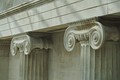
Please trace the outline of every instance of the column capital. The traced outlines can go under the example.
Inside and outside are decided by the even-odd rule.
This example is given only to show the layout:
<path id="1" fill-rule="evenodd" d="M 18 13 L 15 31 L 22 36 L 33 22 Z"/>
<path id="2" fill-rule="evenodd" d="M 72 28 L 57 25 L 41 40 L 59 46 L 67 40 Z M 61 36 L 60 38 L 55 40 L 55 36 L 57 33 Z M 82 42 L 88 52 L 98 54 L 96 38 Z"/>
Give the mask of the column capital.
<path id="1" fill-rule="evenodd" d="M 94 19 L 90 19 L 92 20 L 87 20 L 83 21 L 70 24 L 68 28 L 66 30 L 64 36 L 64 45 L 66 50 L 68 51 L 72 51 L 76 43 L 76 42 L 80 42 L 81 45 L 85 43 L 87 43 L 94 49 L 99 49 L 103 44 L 106 40 L 110 40 L 117 41 L 119 40 L 119 32 L 117 28 L 118 27 L 108 27 L 103 25 L 99 22 Z"/>
<path id="2" fill-rule="evenodd" d="M 21 52 L 25 54 L 26 55 L 30 54 L 31 50 L 35 48 L 45 49 L 49 49 L 51 47 L 50 43 L 47 39 L 39 38 L 35 38 L 31 37 L 28 35 L 19 35 L 21 36 L 16 36 L 12 38 L 10 48 L 11 53 L 13 56 L 17 54 L 17 52 Z"/>

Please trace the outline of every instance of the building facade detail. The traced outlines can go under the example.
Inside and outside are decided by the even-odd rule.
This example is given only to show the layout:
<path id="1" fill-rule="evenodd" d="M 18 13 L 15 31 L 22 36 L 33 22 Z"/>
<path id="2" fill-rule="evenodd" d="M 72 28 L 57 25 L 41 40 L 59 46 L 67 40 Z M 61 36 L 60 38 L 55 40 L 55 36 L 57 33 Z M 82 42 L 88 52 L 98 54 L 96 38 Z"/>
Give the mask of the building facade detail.
<path id="1" fill-rule="evenodd" d="M 113 46 L 115 41 L 118 41 L 119 39 L 119 29 L 118 31 L 117 27 L 108 27 L 103 25 L 99 22 L 95 20 L 86 20 L 88 21 L 84 21 L 80 23 L 76 23 L 69 26 L 66 30 L 64 36 L 64 45 L 66 50 L 68 51 L 72 51 L 74 48 L 76 43 L 79 42 L 80 44 L 80 80 L 93 80 L 99 79 L 101 78 L 95 77 L 95 74 L 96 73 L 96 75 L 98 75 L 100 74 L 95 72 L 97 72 L 99 69 L 99 65 L 98 67 L 95 58 L 96 60 L 96 54 L 101 54 L 97 51 L 100 50 L 101 50 L 101 49 L 104 45 L 106 43 L 110 41 L 114 42 L 113 43 L 108 43 L 112 46 Z M 110 54 L 107 52 L 103 53 L 106 54 Z M 111 63 L 108 64 L 111 65 L 112 61 Z M 103 79 L 106 79 L 107 75 L 106 77 Z M 100 73 L 102 73 L 101 70 Z M 109 73 L 105 74 L 108 75 L 108 74 Z M 103 77 L 104 76 L 100 77 L 103 78 Z M 115 71 L 114 69 L 113 72 Z M 107 48 L 106 46 L 105 48 Z M 102 51 L 104 51 L 103 49 Z M 99 61 L 101 61 L 100 59 Z"/>
<path id="2" fill-rule="evenodd" d="M 51 47 L 50 42 L 50 40 L 42 38 L 37 38 L 31 37 L 28 35 L 22 35 L 14 37 L 13 36 L 13 40 L 12 38 L 10 48 L 12 56 L 16 57 L 15 55 L 19 54 L 19 63 L 20 63 L 18 71 L 19 71 L 19 76 L 18 74 L 19 80 L 47 80 L 48 76 L 47 73 L 48 75 L 48 69 L 47 71 L 48 65 L 47 67 L 48 61 L 48 52 Z"/>
<path id="3" fill-rule="evenodd" d="M 64 45 L 66 50 L 68 51 L 72 51 L 75 46 L 76 42 L 80 42 L 81 45 L 85 43 L 89 44 L 92 48 L 96 50 L 97 49 L 98 49 L 102 46 L 105 41 L 105 40 L 109 40 L 118 41 L 119 39 L 119 32 L 117 28 L 118 27 L 107 27 L 103 25 L 99 22 L 95 20 L 87 20 L 79 23 L 71 24 L 66 30 L 64 36 Z"/>
<path id="4" fill-rule="evenodd" d="M 31 51 L 31 50 L 35 48 L 46 49 L 50 48 L 50 45 L 48 40 L 40 38 L 36 39 L 31 37 L 27 35 L 20 35 L 22 36 L 17 36 L 12 39 L 10 48 L 11 52 L 11 53 L 13 56 L 18 52 L 25 53 L 23 54 L 28 55 Z"/>

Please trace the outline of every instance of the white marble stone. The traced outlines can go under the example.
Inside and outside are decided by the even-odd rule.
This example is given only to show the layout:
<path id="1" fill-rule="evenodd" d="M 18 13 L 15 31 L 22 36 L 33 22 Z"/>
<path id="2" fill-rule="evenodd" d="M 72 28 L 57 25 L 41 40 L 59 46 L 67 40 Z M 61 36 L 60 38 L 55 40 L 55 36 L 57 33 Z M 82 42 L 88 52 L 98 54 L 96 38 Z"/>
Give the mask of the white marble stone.
<path id="1" fill-rule="evenodd" d="M 5 19 L 0 19 L 0 25 L 7 24 L 8 23 L 7 18 L 3 18 Z"/>
<path id="2" fill-rule="evenodd" d="M 61 24 L 61 22 L 59 17 L 55 18 L 54 18 L 46 20 L 45 23 L 48 24 L 48 28 L 49 27 L 55 26 Z M 44 22 L 44 21 L 43 20 L 43 22 Z"/>
<path id="3" fill-rule="evenodd" d="M 46 12 L 42 13 L 41 16 L 43 19 L 44 20 L 51 18 L 57 17 L 58 16 L 57 13 L 56 9 Z"/>
<path id="4" fill-rule="evenodd" d="M 90 9 L 77 12 L 68 14 L 63 16 L 61 16 L 61 17 L 63 24 L 66 23 L 77 21 L 90 18 L 103 15 L 107 14 L 107 6 L 103 6 L 101 7 L 97 7 Z M 88 13 L 89 13 L 89 14 L 88 15 Z"/>
<path id="5" fill-rule="evenodd" d="M 49 3 L 44 4 L 37 7 L 34 7 L 32 8 L 19 13 L 14 14 L 3 19 L 1 19 L 0 24 L 0 25 L 5 24 L 10 24 L 10 29 L 11 27 L 12 31 L 17 28 L 27 25 L 31 24 L 33 29 L 29 30 L 24 30 L 22 31 L 16 30 L 15 33 L 19 34 L 25 31 L 26 32 L 33 31 L 38 29 L 39 30 L 44 28 L 44 29 L 53 27 L 54 26 L 55 26 L 72 22 L 79 21 L 85 19 L 87 19 L 93 17 L 103 16 L 108 14 L 112 14 L 115 13 L 120 12 L 118 7 L 119 5 L 119 1 L 117 0 L 97 0 L 79 0 L 56 0 Z M 8 36 L 13 36 L 10 34 L 8 34 Z M 40 26 L 35 26 L 38 25 L 38 22 Z M 1 29 L 2 31 L 5 29 Z M 7 20 L 8 17 L 8 22 Z"/>
<path id="6" fill-rule="evenodd" d="M 38 7 L 37 8 L 37 9 L 40 14 L 42 11 L 42 13 L 48 11 L 49 11 L 56 8 L 54 4 L 54 2 L 50 2 L 50 3 L 42 5 Z"/>
<path id="7" fill-rule="evenodd" d="M 84 9 L 84 7 L 86 8 L 86 7 L 93 7 L 93 6 L 98 6 L 102 4 L 104 4 L 107 3 L 107 0 L 56 0 L 56 5 L 57 7 L 62 7 L 63 6 L 63 7 L 66 7 L 70 5 L 74 5 L 77 4 L 76 6 L 79 7 L 79 9 Z M 77 6 L 78 4 L 80 4 L 79 6 Z M 85 7 L 84 5 L 86 5 Z M 84 6 L 84 7 L 83 6 Z"/>
<path id="8" fill-rule="evenodd" d="M 47 75 L 48 69 L 47 71 L 48 65 L 47 67 L 48 63 L 48 59 L 47 55 L 48 49 L 52 48 L 51 47 L 51 43 L 49 39 L 49 42 L 47 39 L 39 38 L 30 37 L 29 35 L 18 35 L 20 36 L 16 36 L 12 38 L 10 48 L 10 52 L 11 54 L 9 60 L 10 65 L 9 66 L 9 80 L 29 80 L 27 79 L 33 80 L 31 79 L 38 80 L 47 80 L 48 74 Z M 31 64 L 32 63 L 34 64 Z"/>
<path id="9" fill-rule="evenodd" d="M 54 3 L 52 1 L 51 3 L 45 4 L 34 8 L 29 10 L 28 11 L 29 16 L 34 15 L 36 14 L 45 12 L 55 8 Z"/>
<path id="10" fill-rule="evenodd" d="M 10 23 L 10 27 L 13 28 L 18 27 L 18 28 L 22 26 L 30 24 L 30 19 L 28 18 L 23 18 L 25 19 L 21 19 Z"/>
<path id="11" fill-rule="evenodd" d="M 9 24 L 3 24 L 5 25 L 0 25 L 0 31 L 9 30 L 10 28 Z"/>
<path id="12" fill-rule="evenodd" d="M 56 7 L 61 7 L 69 4 L 73 4 L 80 1 L 80 2 L 85 0 L 57 0 L 55 1 Z"/>
<path id="13" fill-rule="evenodd" d="M 37 22 L 32 24 L 32 26 L 33 30 L 37 30 L 47 28 L 49 26 L 43 21 L 39 22 Z"/>
<path id="14" fill-rule="evenodd" d="M 108 14 L 110 14 L 120 12 L 120 8 L 119 10 L 120 5 L 120 1 L 115 2 L 110 4 L 108 4 Z"/>
<path id="15" fill-rule="evenodd" d="M 93 9 L 98 7 L 102 4 L 105 3 L 106 0 L 105 1 L 101 1 L 101 2 L 96 0 L 90 1 L 86 0 L 84 1 L 84 0 L 73 4 L 71 4 L 58 8 L 58 9 L 60 13 L 60 15 L 62 15 L 74 12 L 78 11 L 82 11 L 80 10 L 84 11 L 92 8 Z M 86 5 L 88 6 L 83 6 Z M 99 10 L 99 9 L 98 8 L 98 10 Z M 104 9 L 103 10 L 104 12 Z"/>
<path id="16" fill-rule="evenodd" d="M 43 21 L 37 22 L 32 24 L 33 31 L 34 30 L 38 30 L 47 28 L 61 24 L 60 18 L 58 17 L 59 18 L 54 18 Z"/>
<path id="17" fill-rule="evenodd" d="M 37 48 L 41 49 L 45 49 L 46 50 L 52 47 L 51 46 L 50 40 L 48 41 L 47 39 L 37 38 L 31 37 L 28 35 L 24 35 L 26 34 L 22 35 L 21 35 L 13 37 L 13 39 L 11 41 L 10 49 L 10 53 L 14 56 L 18 53 L 24 53 L 22 54 L 26 55 L 30 54 L 32 50 Z"/>
<path id="18" fill-rule="evenodd" d="M 31 25 L 25 25 L 25 26 L 14 28 L 11 29 L 12 35 L 23 33 L 30 31 L 32 31 Z"/>
<path id="19" fill-rule="evenodd" d="M 42 20 L 42 15 L 40 14 L 36 14 L 38 15 L 30 16 L 31 23 L 37 22 Z"/>
<path id="20" fill-rule="evenodd" d="M 21 12 L 17 14 L 13 15 L 9 17 L 8 18 L 9 22 L 15 21 L 20 19 L 28 17 L 27 13 L 28 12 L 25 11 Z"/>
<path id="21" fill-rule="evenodd" d="M 118 0 L 108 0 L 108 3 L 120 1 Z"/>
<path id="22" fill-rule="evenodd" d="M 5 30 L 0 32 L 0 37 L 6 37 L 12 35 L 11 32 L 11 30 Z"/>
<path id="23" fill-rule="evenodd" d="M 98 23 L 95 18 L 93 19 L 85 20 L 81 22 L 75 23 L 70 24 L 68 28 L 65 30 L 64 37 L 64 45 L 65 49 L 69 52 L 73 51 L 75 47 L 75 44 L 76 46 L 78 42 L 80 46 L 80 79 L 83 80 L 88 80 L 105 79 L 105 80 L 109 78 L 110 80 L 114 79 L 118 79 L 120 78 L 116 77 L 118 75 L 113 75 L 112 73 L 116 74 L 117 73 L 115 68 L 113 68 L 111 67 L 115 65 L 113 65 L 111 64 L 115 62 L 116 63 L 115 66 L 116 66 L 117 65 L 116 61 L 111 61 L 117 58 L 112 58 L 112 55 L 114 53 L 116 54 L 113 56 L 116 56 L 117 51 L 114 52 L 112 53 L 112 49 L 113 51 L 115 48 L 111 46 L 115 45 L 117 46 L 116 43 L 119 43 L 120 37 L 119 31 L 117 26 L 111 27 L 106 26 L 102 25 L 99 21 Z M 110 41 L 114 43 L 110 44 L 112 43 L 105 44 Z M 107 57 L 105 56 L 107 53 Z M 105 67 L 101 67 L 101 65 L 103 66 Z M 102 55 L 100 55 L 101 53 Z M 100 57 L 102 56 L 102 58 Z M 108 57 L 109 55 L 109 59 Z M 104 63 L 105 61 L 105 65 Z M 117 50 L 118 48 L 116 49 Z M 102 75 L 103 74 L 105 75 Z"/>
<path id="24" fill-rule="evenodd" d="M 20 71 L 20 54 L 17 54 L 17 55 L 13 57 L 13 55 L 12 57 L 10 53 L 9 60 L 9 80 L 19 80 L 20 76 L 19 77 L 20 73 L 19 74 Z"/>
<path id="25" fill-rule="evenodd" d="M 33 8 L 27 11 L 29 16 L 38 14 L 38 12 L 36 8 L 36 7 Z"/>

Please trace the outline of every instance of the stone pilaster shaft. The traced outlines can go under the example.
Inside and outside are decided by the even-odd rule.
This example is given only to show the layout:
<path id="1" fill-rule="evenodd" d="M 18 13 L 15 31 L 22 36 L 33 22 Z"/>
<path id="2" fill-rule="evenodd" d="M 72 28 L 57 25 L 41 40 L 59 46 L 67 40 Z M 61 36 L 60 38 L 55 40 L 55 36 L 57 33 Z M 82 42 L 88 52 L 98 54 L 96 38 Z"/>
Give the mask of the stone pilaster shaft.
<path id="1" fill-rule="evenodd" d="M 47 77 L 48 79 L 47 70 L 48 72 L 47 67 L 48 67 L 47 64 L 48 60 L 47 62 L 48 57 L 46 56 L 48 56 L 47 52 L 48 54 L 48 49 L 51 48 L 49 41 L 46 39 L 38 38 L 38 39 L 31 37 L 27 35 L 20 35 L 22 36 L 17 36 L 12 39 L 11 44 L 11 48 L 10 46 L 11 52 L 11 53 L 14 57 L 16 54 L 20 54 L 20 58 L 19 62 L 20 60 L 19 73 L 19 80 L 48 80 Z"/>
<path id="2" fill-rule="evenodd" d="M 76 43 L 79 42 L 80 44 L 80 63 L 81 67 L 80 65 L 81 80 L 96 80 L 95 77 L 95 71 L 96 73 L 95 68 L 96 64 L 95 63 L 95 57 L 96 59 L 95 55 L 97 54 L 95 51 L 101 48 L 102 45 L 104 45 L 105 41 L 111 40 L 112 41 L 118 41 L 119 39 L 119 32 L 117 28 L 118 27 L 107 27 L 105 26 L 93 19 L 94 20 L 88 20 L 80 23 L 76 23 L 69 26 L 66 30 L 64 36 L 64 44 L 65 48 L 67 51 L 71 51 L 73 50 Z"/>
<path id="3" fill-rule="evenodd" d="M 26 56 L 24 63 L 25 63 L 24 70 L 24 76 L 22 80 L 48 80 L 48 50 L 45 50 L 35 49 L 31 51 L 31 54 Z"/>
<path id="4" fill-rule="evenodd" d="M 89 44 L 81 44 L 81 48 L 80 59 L 80 66 L 81 64 L 80 70 L 80 74 L 81 78 L 80 76 L 81 80 L 88 80 L 89 77 L 90 79 L 90 68 L 89 70 L 90 66 L 90 48 Z"/>
<path id="5" fill-rule="evenodd" d="M 120 47 L 120 42 L 117 42 L 109 41 L 105 43 L 100 49 L 96 50 L 95 59 L 95 75 L 94 80 L 120 80 L 120 74 L 119 76 L 120 72 L 120 62 L 119 64 L 120 60 L 120 51 L 119 53 Z"/>

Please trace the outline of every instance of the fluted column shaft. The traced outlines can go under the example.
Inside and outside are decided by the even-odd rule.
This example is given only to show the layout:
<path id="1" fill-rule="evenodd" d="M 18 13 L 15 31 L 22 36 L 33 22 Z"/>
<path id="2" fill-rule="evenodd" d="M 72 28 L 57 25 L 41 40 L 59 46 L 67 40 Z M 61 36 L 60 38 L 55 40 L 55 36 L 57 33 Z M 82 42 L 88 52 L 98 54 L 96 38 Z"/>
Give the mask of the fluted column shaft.
<path id="1" fill-rule="evenodd" d="M 85 42 L 81 44 L 80 49 L 81 50 L 80 53 L 80 80 L 94 80 L 94 75 L 93 75 L 95 72 L 94 73 L 95 69 L 94 71 L 95 66 L 94 63 L 95 65 L 94 59 L 95 61 L 95 50 L 93 50 L 90 46 L 88 42 Z"/>
<path id="2" fill-rule="evenodd" d="M 20 35 L 22 36 L 17 36 L 12 39 L 11 44 L 11 53 L 14 57 L 16 54 L 20 54 L 20 58 L 19 62 L 20 60 L 19 73 L 19 80 L 48 80 L 48 71 L 47 73 L 48 69 L 47 70 L 48 66 L 47 64 L 48 60 L 48 49 L 50 49 L 50 44 L 49 44 L 47 39 L 38 38 L 38 39 L 31 37 L 27 35 Z"/>
<path id="3" fill-rule="evenodd" d="M 90 47 L 88 43 L 84 43 L 86 44 L 81 44 L 81 48 L 80 57 L 80 66 L 81 64 L 80 69 L 80 71 L 81 75 L 80 73 L 81 78 L 80 76 L 81 80 L 88 80 L 88 79 L 90 76 L 90 68 L 89 70 L 90 66 L 90 61 L 89 63 L 90 59 Z"/>
<path id="4" fill-rule="evenodd" d="M 99 50 L 96 50 L 95 55 L 95 80 L 120 80 L 120 75 L 119 77 L 120 71 L 120 62 L 119 64 L 120 60 L 120 51 L 119 53 L 120 47 L 120 42 L 117 42 L 110 41 L 106 42 Z"/>
<path id="5" fill-rule="evenodd" d="M 47 62 L 48 56 L 48 52 L 49 51 L 45 50 L 34 49 L 31 53 L 30 55 L 25 56 L 25 59 L 24 64 L 21 65 L 24 65 L 24 69 L 21 70 L 23 70 L 23 74 L 24 74 L 22 78 L 24 78 L 21 80 L 47 80 L 47 75 L 48 71 L 47 73 L 48 68 L 47 70 L 48 66 L 47 64 L 48 60 Z"/>
<path id="6" fill-rule="evenodd" d="M 70 52 L 71 51 L 73 50 L 77 42 L 78 43 L 79 41 L 80 45 L 80 76 L 80 80 L 119 80 L 120 78 L 119 76 L 116 76 L 120 71 L 116 71 L 115 69 L 117 68 L 119 70 L 120 68 L 118 64 L 118 63 L 120 60 L 120 59 L 115 57 L 120 56 L 119 55 L 117 51 L 119 51 L 118 46 L 117 47 L 114 43 L 116 42 L 118 42 L 120 39 L 119 29 L 116 27 L 111 27 L 105 26 L 100 23 L 95 19 L 89 19 L 91 20 L 82 21 L 74 24 L 74 23 L 69 26 L 66 30 L 64 36 L 64 45 L 66 50 Z M 108 47 L 108 44 L 106 44 L 108 41 L 112 41 L 113 42 L 112 45 L 110 42 Z M 114 45 L 116 46 L 116 48 L 112 47 L 110 47 Z M 114 66 L 114 70 L 113 68 L 112 66 Z M 117 59 L 118 61 L 115 60 Z M 107 58 L 106 56 L 107 54 Z M 113 55 L 114 57 L 112 57 Z M 114 53 L 116 54 L 113 54 Z M 113 73 L 115 74 L 112 74 Z"/>

